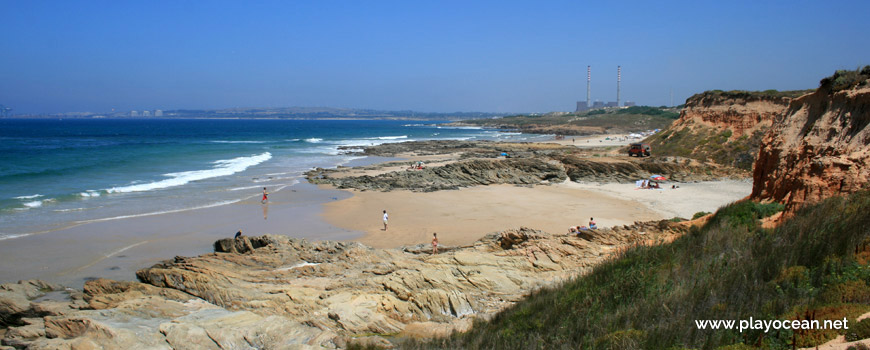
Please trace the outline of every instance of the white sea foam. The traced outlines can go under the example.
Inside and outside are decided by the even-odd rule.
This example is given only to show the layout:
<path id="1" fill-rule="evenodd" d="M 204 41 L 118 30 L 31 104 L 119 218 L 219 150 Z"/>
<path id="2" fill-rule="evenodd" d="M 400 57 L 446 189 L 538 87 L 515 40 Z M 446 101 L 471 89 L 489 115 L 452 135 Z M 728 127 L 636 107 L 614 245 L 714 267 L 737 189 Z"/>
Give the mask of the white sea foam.
<path id="1" fill-rule="evenodd" d="M 323 141 L 323 139 L 321 138 L 308 138 L 304 140 L 305 142 L 314 143 L 319 143 Z"/>
<path id="2" fill-rule="evenodd" d="M 0 233 L 0 241 L 10 239 L 18 238 L 28 236 L 31 234 L 4 234 Z"/>
<path id="3" fill-rule="evenodd" d="M 24 206 L 30 208 L 37 208 L 42 206 L 43 202 L 41 201 L 30 201 L 32 202 L 27 202 L 23 203 Z"/>
<path id="4" fill-rule="evenodd" d="M 246 190 L 259 189 L 263 187 L 259 185 L 255 185 L 257 186 L 251 186 L 232 188 L 228 189 L 228 191 L 237 191 Z"/>
<path id="5" fill-rule="evenodd" d="M 442 129 L 451 129 L 470 130 L 482 130 L 483 128 L 484 127 L 472 126 L 438 126 L 435 128 Z"/>
<path id="6" fill-rule="evenodd" d="M 190 182 L 216 177 L 231 175 L 245 170 L 250 167 L 264 162 L 272 158 L 271 153 L 267 152 L 262 154 L 248 157 L 240 157 L 228 160 L 219 160 L 212 163 L 216 165 L 211 169 L 164 174 L 168 179 L 149 183 L 139 184 L 120 187 L 116 187 L 105 190 L 109 193 L 120 193 L 148 191 L 184 185 Z"/>
<path id="7" fill-rule="evenodd" d="M 33 199 L 41 197 L 43 197 L 43 195 L 39 194 L 33 194 L 35 195 L 24 196 L 12 197 L 15 199 L 24 200 L 29 199 Z"/>
<path id="8" fill-rule="evenodd" d="M 98 197 L 102 194 L 99 191 L 89 190 L 88 191 L 80 193 L 80 196 L 85 198 Z"/>
<path id="9" fill-rule="evenodd" d="M 213 143 L 217 143 L 236 144 L 259 144 L 266 143 L 266 141 L 232 141 L 222 140 L 219 140 L 215 141 L 210 141 Z"/>
<path id="10" fill-rule="evenodd" d="M 364 138 L 367 140 L 393 140 L 402 139 L 406 139 L 409 137 L 406 135 L 403 135 L 399 136 L 384 136 L 369 138 Z"/>
<path id="11" fill-rule="evenodd" d="M 52 210 L 55 212 L 71 212 L 88 210 L 88 208 L 70 208 L 68 209 L 60 209 Z"/>
<path id="12" fill-rule="evenodd" d="M 226 205 L 236 203 L 242 200 L 231 200 L 227 201 L 218 202 L 202 206 L 187 208 L 172 210 L 154 212 L 138 214 L 125 215 L 113 217 L 104 218 L 89 220 L 77 221 L 76 224 L 82 224 L 108 221 L 131 218 L 149 216 L 167 214 L 187 211 L 192 210 L 204 209 Z"/>
<path id="13" fill-rule="evenodd" d="M 44 203 L 55 202 L 56 200 L 52 198 L 41 200 L 36 201 L 32 201 L 23 203 L 23 205 L 27 208 L 37 208 L 42 207 Z"/>

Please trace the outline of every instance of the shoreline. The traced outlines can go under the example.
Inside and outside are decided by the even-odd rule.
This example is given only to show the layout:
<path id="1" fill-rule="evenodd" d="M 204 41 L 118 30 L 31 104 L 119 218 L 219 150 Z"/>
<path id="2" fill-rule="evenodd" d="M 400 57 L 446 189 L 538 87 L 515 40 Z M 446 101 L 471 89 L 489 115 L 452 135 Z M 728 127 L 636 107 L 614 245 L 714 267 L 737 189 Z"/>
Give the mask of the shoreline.
<path id="1" fill-rule="evenodd" d="M 349 196 L 342 191 L 320 189 L 300 177 L 299 182 L 270 193 L 270 202 L 266 205 L 260 204 L 258 192 L 230 204 L 184 209 L 160 213 L 146 213 L 120 218 L 110 218 L 71 223 L 58 229 L 24 235 L 0 241 L 0 265 L 5 266 L 0 272 L 0 283 L 31 279 L 39 279 L 69 287 L 80 289 L 88 279 L 107 278 L 122 281 L 135 281 L 135 271 L 176 256 L 195 256 L 213 252 L 213 242 L 219 239 L 232 237 L 240 228 L 245 235 L 280 234 L 292 237 L 320 240 L 348 240 L 362 235 L 362 233 L 334 227 L 317 218 L 323 203 Z M 344 166 L 350 167 L 397 160 L 389 157 L 366 156 L 349 161 Z"/>
<path id="2" fill-rule="evenodd" d="M 393 191 L 389 192 L 340 190 L 328 185 L 314 185 L 302 178 L 299 183 L 271 193 L 269 205 L 260 205 L 258 193 L 230 204 L 79 223 L 58 230 L 5 240 L 0 245 L 0 264 L 7 267 L 0 272 L 0 282 L 12 282 L 24 279 L 40 279 L 80 289 L 87 280 L 101 278 L 129 281 L 134 280 L 136 271 L 175 256 L 196 256 L 212 252 L 212 243 L 218 239 L 232 237 L 240 228 L 246 236 L 277 234 L 313 240 L 355 241 L 377 248 L 391 248 L 429 242 L 433 233 L 438 231 L 442 244 L 455 245 L 470 244 L 489 233 L 524 226 L 556 234 L 566 233 L 569 226 L 586 225 L 590 216 L 595 218 L 600 227 L 627 225 L 635 222 L 672 218 L 655 209 L 656 202 L 640 203 L 637 198 L 620 198 L 618 184 L 616 189 L 605 186 L 567 182 L 542 186 L 488 185 L 430 192 Z M 336 177 L 382 174 L 391 171 L 403 171 L 401 163 L 425 160 L 430 167 L 458 161 L 462 157 L 457 152 L 434 155 L 419 155 L 409 152 L 392 156 L 364 155 L 336 168 Z M 602 152 L 613 153 L 614 144 L 607 144 L 604 139 L 615 135 L 576 136 L 577 140 L 587 140 Z M 390 211 L 392 228 L 387 234 L 380 231 L 382 209 Z M 569 140 L 534 142 L 565 145 L 573 142 Z"/>

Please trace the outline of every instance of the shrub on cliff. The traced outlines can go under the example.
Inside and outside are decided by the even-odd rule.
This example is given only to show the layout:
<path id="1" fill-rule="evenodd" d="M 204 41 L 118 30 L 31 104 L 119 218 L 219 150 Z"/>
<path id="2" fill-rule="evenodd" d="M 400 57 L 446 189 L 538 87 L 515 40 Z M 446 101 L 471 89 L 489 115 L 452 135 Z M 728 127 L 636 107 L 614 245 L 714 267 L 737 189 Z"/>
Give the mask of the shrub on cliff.
<path id="1" fill-rule="evenodd" d="M 489 322 L 477 321 L 469 332 L 425 343 L 407 343 L 401 348 L 475 348 L 530 349 L 572 348 L 597 349 L 624 346 L 646 349 L 690 348 L 703 349 L 755 347 L 777 349 L 817 345 L 845 331 L 828 330 L 806 331 L 778 330 L 701 330 L 696 325 L 696 320 L 772 320 L 815 319 L 820 320 L 851 319 L 870 310 L 863 286 L 870 285 L 870 265 L 860 257 L 865 255 L 870 237 L 870 192 L 864 191 L 845 197 L 835 197 L 802 210 L 775 230 L 761 228 L 759 219 L 778 211 L 780 206 L 743 201 L 720 209 L 705 227 L 697 228 L 668 245 L 635 247 L 594 268 L 592 272 L 557 288 L 543 290 L 497 315 Z"/>
<path id="2" fill-rule="evenodd" d="M 864 84 L 868 84 L 867 80 L 870 79 L 870 64 L 861 68 L 854 70 L 838 70 L 831 76 L 825 78 L 820 81 L 820 88 L 829 89 L 834 92 L 849 89 Z"/>

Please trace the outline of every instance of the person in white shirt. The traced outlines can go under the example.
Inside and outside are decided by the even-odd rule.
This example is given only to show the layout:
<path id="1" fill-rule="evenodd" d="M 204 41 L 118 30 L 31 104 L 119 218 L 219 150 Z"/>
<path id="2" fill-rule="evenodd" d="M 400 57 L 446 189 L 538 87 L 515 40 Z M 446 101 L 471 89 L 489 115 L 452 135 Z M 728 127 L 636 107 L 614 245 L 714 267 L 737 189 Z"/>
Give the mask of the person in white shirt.
<path id="1" fill-rule="evenodd" d="M 384 231 L 386 231 L 388 226 L 388 215 L 386 210 L 384 210 L 383 213 L 383 217 Z"/>

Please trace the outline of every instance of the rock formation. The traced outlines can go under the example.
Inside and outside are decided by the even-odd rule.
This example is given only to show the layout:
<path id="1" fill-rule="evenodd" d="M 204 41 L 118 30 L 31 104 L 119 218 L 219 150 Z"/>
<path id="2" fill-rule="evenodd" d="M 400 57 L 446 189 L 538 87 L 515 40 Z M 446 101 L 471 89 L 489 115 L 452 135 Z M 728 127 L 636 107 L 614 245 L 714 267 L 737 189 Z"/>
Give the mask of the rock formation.
<path id="1" fill-rule="evenodd" d="M 722 165 L 732 166 L 750 171 L 755 160 L 761 139 L 773 123 L 773 121 L 785 111 L 793 97 L 810 91 L 791 91 L 783 92 L 709 91 L 689 97 L 679 119 L 667 129 L 651 137 L 647 140 L 651 145 L 655 155 L 663 155 L 689 157 L 704 161 L 712 161 Z"/>
<path id="2" fill-rule="evenodd" d="M 500 160 L 480 159 L 466 160 L 448 164 L 443 166 L 414 171 L 399 171 L 373 176 L 367 176 L 331 178 L 309 172 L 308 176 L 311 183 L 328 183 L 342 189 L 349 188 L 364 190 L 389 191 L 396 189 L 403 189 L 427 192 L 441 190 L 455 189 L 480 185 L 501 184 L 514 184 L 529 185 L 538 184 L 544 181 L 562 182 L 567 178 L 564 168 L 559 164 L 536 158 L 521 158 Z"/>
<path id="3" fill-rule="evenodd" d="M 830 196 L 854 192 L 867 185 L 870 174 L 870 81 L 870 66 L 862 72 L 844 72 L 856 76 L 845 82 L 841 73 L 825 80 L 817 91 L 793 100 L 785 114 L 780 117 L 764 138 L 754 172 L 754 184 L 751 198 L 758 200 L 772 200 L 786 204 L 786 214 L 793 213 L 801 204 L 815 202 Z"/>
<path id="4" fill-rule="evenodd" d="M 141 282 L 120 282 L 101 279 L 87 282 L 83 295 L 77 294 L 68 302 L 33 300 L 50 289 L 35 281 L 0 286 L 0 305 L 16 305 L 2 309 L 9 328 L 0 332 L 3 345 L 32 349 L 117 348 L 235 349 L 240 348 L 275 348 L 288 349 L 343 348 L 350 342 L 390 346 L 388 341 L 370 334 L 444 335 L 455 329 L 467 329 L 475 317 L 487 317 L 515 302 L 533 290 L 577 276 L 625 245 L 666 241 L 683 231 L 680 225 L 663 220 L 595 231 L 583 237 L 556 235 L 525 228 L 490 234 L 471 246 L 453 249 L 437 255 L 421 254 L 414 249 L 373 249 L 358 243 L 332 242 L 312 242 L 280 236 L 245 237 L 223 240 L 214 245 L 231 253 L 215 253 L 194 257 L 178 257 L 136 272 Z"/>

